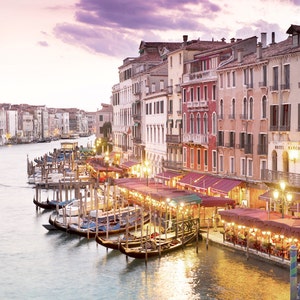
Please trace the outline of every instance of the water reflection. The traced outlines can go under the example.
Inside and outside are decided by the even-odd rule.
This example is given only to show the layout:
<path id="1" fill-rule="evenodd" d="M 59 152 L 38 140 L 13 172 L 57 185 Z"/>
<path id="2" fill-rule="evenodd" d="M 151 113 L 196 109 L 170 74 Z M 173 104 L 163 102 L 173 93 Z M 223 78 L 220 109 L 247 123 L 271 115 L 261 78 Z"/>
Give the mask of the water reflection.
<path id="1" fill-rule="evenodd" d="M 42 225 L 48 223 L 49 212 L 36 211 L 32 201 L 35 192 L 30 185 L 26 186 L 26 154 L 30 153 L 31 159 L 52 150 L 55 146 L 51 144 L 26 145 L 7 147 L 0 147 L 0 167 L 7 172 L 0 172 L 0 215 L 1 219 L 0 276 L 0 299 L 94 299 L 142 299 L 153 300 L 178 299 L 182 300 L 209 299 L 275 299 L 282 300 L 289 299 L 289 271 L 251 258 L 247 261 L 245 255 L 218 247 L 210 246 L 207 251 L 205 242 L 200 242 L 198 255 L 194 246 L 164 256 L 160 259 L 149 259 L 146 267 L 144 261 L 128 258 L 114 250 L 107 250 L 92 239 L 88 241 L 62 232 L 47 232 Z"/>

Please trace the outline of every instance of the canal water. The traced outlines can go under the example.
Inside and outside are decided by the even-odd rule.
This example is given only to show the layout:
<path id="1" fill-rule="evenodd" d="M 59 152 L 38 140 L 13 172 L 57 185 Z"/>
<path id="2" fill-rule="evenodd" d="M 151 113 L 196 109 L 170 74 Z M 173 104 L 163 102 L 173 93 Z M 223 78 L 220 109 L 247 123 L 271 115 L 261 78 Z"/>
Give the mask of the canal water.
<path id="1" fill-rule="evenodd" d="M 41 225 L 48 223 L 49 212 L 37 211 L 32 201 L 35 193 L 31 186 L 27 184 L 26 159 L 28 154 L 30 160 L 42 155 L 60 146 L 60 141 L 50 143 L 4 146 L 0 147 L 0 287 L 0 299 L 108 299 L 137 300 L 202 299 L 252 299 L 276 299 L 280 300 L 289 299 L 289 271 L 268 263 L 263 263 L 252 258 L 247 261 L 244 255 L 216 246 L 209 246 L 207 250 L 204 242 L 200 242 L 198 255 L 193 246 L 158 259 L 149 260 L 146 267 L 144 261 L 128 258 L 116 251 L 107 249 L 99 245 L 93 240 L 88 240 L 57 231 L 49 232 Z M 91 138 L 82 138 L 77 141 L 85 147 Z M 47 197 L 47 191 L 41 195 Z"/>

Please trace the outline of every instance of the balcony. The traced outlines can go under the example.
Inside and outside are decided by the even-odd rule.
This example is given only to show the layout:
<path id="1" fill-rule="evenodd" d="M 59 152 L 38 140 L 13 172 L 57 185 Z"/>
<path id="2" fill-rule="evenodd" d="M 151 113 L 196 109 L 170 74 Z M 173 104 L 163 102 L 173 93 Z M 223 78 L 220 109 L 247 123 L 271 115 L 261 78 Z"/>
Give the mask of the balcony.
<path id="1" fill-rule="evenodd" d="M 187 106 L 189 109 L 194 108 L 204 108 L 208 107 L 208 101 L 206 100 L 203 100 L 199 101 L 191 101 L 187 102 Z"/>
<path id="2" fill-rule="evenodd" d="M 136 144 L 141 144 L 142 142 L 141 137 L 134 137 L 133 139 L 133 143 Z"/>
<path id="3" fill-rule="evenodd" d="M 181 88 L 180 84 L 176 84 L 178 85 L 175 85 L 175 92 L 177 93 L 181 93 Z"/>
<path id="4" fill-rule="evenodd" d="M 170 160 L 164 160 L 162 164 L 164 168 L 175 170 L 181 170 L 183 166 L 182 162 Z"/>
<path id="5" fill-rule="evenodd" d="M 174 143 L 178 144 L 182 142 L 181 141 L 180 135 L 176 135 L 168 134 L 166 136 L 166 143 Z"/>
<path id="6" fill-rule="evenodd" d="M 139 114 L 135 114 L 131 117 L 133 117 L 133 121 L 136 122 L 142 121 L 141 120 L 141 115 Z"/>
<path id="7" fill-rule="evenodd" d="M 267 86 L 267 84 L 264 80 L 263 82 L 259 82 L 259 87 L 262 88 L 266 88 Z"/>
<path id="8" fill-rule="evenodd" d="M 288 185 L 292 187 L 298 187 L 300 184 L 300 174 L 298 173 L 294 173 L 279 171 L 275 171 L 267 169 L 265 170 L 261 170 L 261 180 L 265 182 L 279 184 L 277 183 L 281 180 L 284 180 L 287 184 Z"/>
<path id="9" fill-rule="evenodd" d="M 192 73 L 188 73 L 183 75 L 183 83 L 185 83 L 193 81 L 201 82 L 208 81 L 217 80 L 217 75 L 215 71 L 213 70 L 208 70 L 204 71 L 201 71 Z"/>
<path id="10" fill-rule="evenodd" d="M 279 89 L 278 84 L 276 85 L 270 86 L 270 88 L 269 88 L 271 92 L 278 92 Z"/>
<path id="11" fill-rule="evenodd" d="M 195 144 L 203 145 L 207 145 L 208 143 L 208 134 L 184 134 L 183 137 L 183 143 L 187 143 L 192 142 Z"/>
<path id="12" fill-rule="evenodd" d="M 287 84 L 281 84 L 281 90 L 289 90 L 290 88 L 290 83 L 285 83 Z"/>

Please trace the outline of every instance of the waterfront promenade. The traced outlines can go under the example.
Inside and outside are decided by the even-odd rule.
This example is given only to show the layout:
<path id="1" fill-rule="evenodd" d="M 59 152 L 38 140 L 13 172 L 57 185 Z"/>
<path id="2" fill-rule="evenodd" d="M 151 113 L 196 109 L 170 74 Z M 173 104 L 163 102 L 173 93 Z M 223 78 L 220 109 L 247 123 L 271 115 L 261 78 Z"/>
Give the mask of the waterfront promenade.
<path id="1" fill-rule="evenodd" d="M 209 252 L 209 246 L 211 243 L 217 246 L 226 248 L 243 253 L 245 254 L 245 258 L 246 260 L 250 259 L 254 259 L 261 260 L 268 263 L 272 264 L 276 264 L 278 266 L 286 268 L 290 268 L 290 261 L 277 256 L 272 255 L 258 251 L 255 249 L 248 248 L 240 245 L 231 243 L 227 241 L 223 241 L 223 235 L 219 230 L 215 231 L 213 230 L 215 229 L 210 228 L 208 234 L 206 228 L 205 230 L 201 230 L 202 236 L 206 243 Z M 298 264 L 298 272 L 300 275 L 300 268 Z M 208 238 L 208 243 L 207 240 L 207 236 Z"/>

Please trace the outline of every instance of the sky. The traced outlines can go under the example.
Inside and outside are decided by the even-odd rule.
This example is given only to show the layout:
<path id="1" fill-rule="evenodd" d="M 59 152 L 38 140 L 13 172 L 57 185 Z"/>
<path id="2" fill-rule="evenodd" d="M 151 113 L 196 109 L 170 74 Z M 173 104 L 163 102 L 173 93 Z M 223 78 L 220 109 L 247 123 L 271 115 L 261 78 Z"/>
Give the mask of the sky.
<path id="1" fill-rule="evenodd" d="M 148 1 L 132 0 L 0 0 L 0 103 L 43 105 L 48 107 L 65 108 L 73 107 L 89 111 L 101 110 L 101 103 L 110 103 L 112 86 L 118 82 L 118 68 L 126 57 L 138 57 L 138 48 L 142 40 L 148 42 L 182 42 L 182 35 L 188 35 L 188 39 L 220 40 L 224 37 L 229 42 L 231 38 L 247 38 L 256 35 L 260 41 L 261 32 L 267 32 L 267 42 L 271 43 L 271 33 L 275 32 L 277 42 L 287 38 L 286 30 L 293 24 L 300 25 L 300 0 L 289 1 L 285 0 L 234 0 L 230 1 L 218 0 L 154 0 Z"/>

